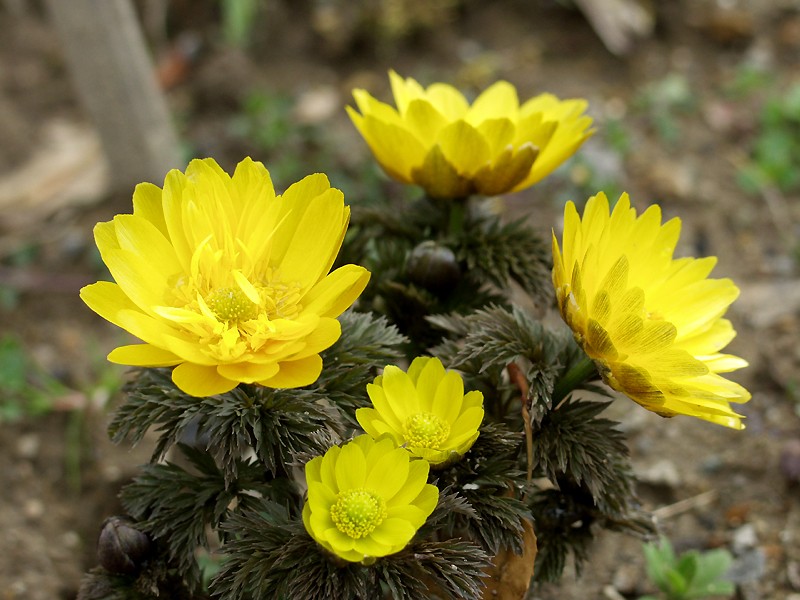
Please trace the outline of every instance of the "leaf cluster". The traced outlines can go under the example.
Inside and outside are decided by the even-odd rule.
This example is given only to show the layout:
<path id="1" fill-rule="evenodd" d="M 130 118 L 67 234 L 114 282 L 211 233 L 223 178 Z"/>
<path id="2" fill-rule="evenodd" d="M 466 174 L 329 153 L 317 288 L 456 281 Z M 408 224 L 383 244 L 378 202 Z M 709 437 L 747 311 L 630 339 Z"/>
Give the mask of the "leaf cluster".
<path id="1" fill-rule="evenodd" d="M 332 440 L 354 426 L 354 410 L 368 403 L 365 386 L 387 362 L 399 357 L 398 346 L 406 340 L 385 318 L 359 313 L 342 315 L 342 334 L 338 342 L 322 354 L 326 369 L 312 386 L 297 390 L 270 389 L 255 385 L 241 385 L 227 394 L 204 398 L 190 397 L 175 386 L 167 369 L 142 369 L 126 387 L 126 402 L 118 408 L 109 426 L 109 435 L 116 444 L 126 438 L 136 445 L 150 428 L 157 427 L 158 437 L 151 461 L 161 461 L 174 444 L 184 442 L 209 450 L 221 466 L 227 484 L 236 479 L 238 459 L 244 450 L 252 448 L 260 461 L 273 476 L 282 473 L 298 453 L 320 453 L 331 445 Z"/>
<path id="2" fill-rule="evenodd" d="M 540 419 L 552 406 L 553 393 L 557 382 L 581 359 L 582 353 L 566 329 L 551 330 L 516 307 L 509 309 L 498 306 L 490 306 L 468 315 L 438 315 L 428 319 L 437 327 L 447 332 L 449 338 L 432 351 L 450 366 L 462 370 L 470 382 L 483 392 L 495 419 L 509 419 L 520 414 L 520 401 L 524 400 L 533 421 Z M 521 368 L 528 389 L 521 390 L 517 384 L 506 377 L 505 372 L 511 362 Z"/>
<path id="3" fill-rule="evenodd" d="M 479 600 L 483 570 L 488 564 L 488 557 L 478 546 L 461 540 L 427 541 L 415 540 L 399 553 L 378 559 L 373 565 L 366 566 L 356 563 L 345 563 L 325 552 L 307 533 L 299 520 L 291 518 L 289 512 L 269 501 L 261 501 L 256 507 L 237 512 L 223 527 L 231 536 L 226 548 L 228 555 L 211 587 L 214 596 L 223 600 L 244 600 L 262 598 L 284 598 L 288 600 L 305 600 L 309 598 L 324 598 L 332 600 L 369 600 L 386 596 L 400 600 L 425 600 L 436 594 L 443 598 Z"/>
<path id="4" fill-rule="evenodd" d="M 459 499 L 459 509 L 449 511 L 444 521 L 439 527 L 450 536 L 462 536 L 477 541 L 488 554 L 494 555 L 503 548 L 510 548 L 517 552 L 522 550 L 522 519 L 530 519 L 530 511 L 526 504 L 516 498 L 516 492 L 525 484 L 525 473 L 519 469 L 519 453 L 521 446 L 521 434 L 510 431 L 502 424 L 485 423 L 481 428 L 478 439 L 462 460 L 447 468 L 434 474 L 441 489 L 457 491 Z"/>
<path id="5" fill-rule="evenodd" d="M 568 553 L 573 552 L 578 566 L 587 555 L 593 524 L 647 534 L 653 530 L 650 521 L 636 510 L 631 470 L 624 436 L 611 420 L 599 416 L 609 403 L 577 399 L 560 391 L 574 370 L 579 369 L 584 356 L 567 330 L 553 331 L 518 309 L 491 306 L 468 315 L 431 316 L 432 323 L 448 333 L 448 339 L 432 351 L 447 364 L 463 371 L 471 389 L 480 389 L 484 392 L 486 409 L 496 421 L 506 421 L 521 430 L 526 418 L 531 431 L 531 473 L 533 478 L 546 478 L 554 488 L 531 494 L 527 505 L 533 516 L 539 544 L 536 571 L 538 580 L 555 580 L 561 575 Z M 527 460 L 523 447 L 523 435 L 518 433 L 513 467 L 518 473 Z M 603 391 L 591 382 L 597 375 L 584 382 L 570 381 L 569 390 Z M 510 376 L 511 364 L 521 373 L 521 381 Z M 522 489 L 525 482 L 518 479 L 516 489 Z M 486 467 L 481 464 L 475 471 L 484 472 Z"/>
<path id="6" fill-rule="evenodd" d="M 350 233 L 345 240 L 343 254 L 357 260 L 373 273 L 373 279 L 361 299 L 375 311 L 387 315 L 411 341 L 417 352 L 441 341 L 441 332 L 436 332 L 424 318 L 430 315 L 453 313 L 465 314 L 493 303 L 507 305 L 512 283 L 517 283 L 538 302 L 544 302 L 549 292 L 549 255 L 547 247 L 538 234 L 522 220 L 504 224 L 497 214 L 485 208 L 485 203 L 465 199 L 439 200 L 424 197 L 396 208 L 392 206 L 367 207 L 354 216 Z"/>
<path id="7" fill-rule="evenodd" d="M 733 563 L 731 553 L 724 549 L 716 549 L 701 553 L 695 549 L 677 556 L 668 538 L 661 538 L 660 542 L 645 544 L 644 549 L 648 577 L 665 596 L 667 600 L 691 600 L 721 595 L 732 595 L 735 590 L 734 583 L 722 579 Z M 656 600 L 652 597 L 644 597 L 639 600 Z"/>
<path id="8" fill-rule="evenodd" d="M 240 509 L 249 505 L 258 497 L 271 497 L 287 502 L 291 497 L 292 490 L 279 486 L 275 488 L 263 478 L 264 469 L 262 465 L 241 460 L 237 466 L 238 477 L 234 483 L 228 481 L 209 453 L 179 443 L 178 448 L 187 464 L 185 468 L 173 462 L 146 465 L 142 469 L 142 473 L 121 490 L 121 500 L 126 511 L 138 521 L 138 527 L 158 543 L 163 545 L 168 560 L 187 581 L 199 581 L 199 573 L 195 555 L 197 548 L 210 548 L 207 527 L 217 528 L 227 517 L 234 501 Z"/>

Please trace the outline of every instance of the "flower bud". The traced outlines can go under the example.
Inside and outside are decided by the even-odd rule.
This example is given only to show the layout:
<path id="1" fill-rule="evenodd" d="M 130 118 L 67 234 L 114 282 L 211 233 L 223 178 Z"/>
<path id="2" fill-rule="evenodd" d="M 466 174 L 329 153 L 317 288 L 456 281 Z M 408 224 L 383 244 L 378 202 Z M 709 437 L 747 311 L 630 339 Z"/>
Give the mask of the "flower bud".
<path id="1" fill-rule="evenodd" d="M 434 241 L 429 240 L 421 243 L 413 249 L 407 261 L 407 271 L 412 282 L 434 292 L 446 290 L 457 284 L 461 276 L 461 270 L 455 255 L 451 249 Z"/>
<path id="2" fill-rule="evenodd" d="M 101 566 L 108 571 L 115 574 L 134 575 L 140 571 L 144 562 L 148 557 L 152 543 L 146 534 L 138 530 L 130 520 L 116 516 L 106 519 L 103 525 L 98 542 L 97 551 L 98 560 Z"/>

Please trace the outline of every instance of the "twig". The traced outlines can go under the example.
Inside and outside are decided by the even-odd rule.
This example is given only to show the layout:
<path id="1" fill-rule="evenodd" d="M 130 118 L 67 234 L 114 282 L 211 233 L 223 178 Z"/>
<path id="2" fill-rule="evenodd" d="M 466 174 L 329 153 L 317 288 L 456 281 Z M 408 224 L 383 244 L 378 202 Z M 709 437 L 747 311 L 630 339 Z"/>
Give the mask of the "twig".
<path id="1" fill-rule="evenodd" d="M 660 519 L 667 519 L 689 511 L 695 508 L 706 506 L 714 502 L 718 496 L 717 490 L 713 489 L 697 495 L 657 509 L 652 512 L 653 516 Z"/>

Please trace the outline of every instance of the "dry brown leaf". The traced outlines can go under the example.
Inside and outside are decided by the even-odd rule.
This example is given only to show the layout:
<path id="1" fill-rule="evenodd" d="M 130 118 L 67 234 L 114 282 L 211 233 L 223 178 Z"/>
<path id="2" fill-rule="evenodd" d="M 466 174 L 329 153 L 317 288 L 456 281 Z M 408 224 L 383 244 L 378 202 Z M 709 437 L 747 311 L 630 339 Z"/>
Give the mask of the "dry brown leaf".
<path id="1" fill-rule="evenodd" d="M 503 550 L 495 556 L 492 566 L 487 569 L 488 579 L 483 595 L 483 600 L 522 600 L 526 595 L 529 588 L 534 571 L 534 564 L 538 549 L 536 536 L 531 522 L 523 519 L 523 554 L 516 554 L 510 549 Z"/>

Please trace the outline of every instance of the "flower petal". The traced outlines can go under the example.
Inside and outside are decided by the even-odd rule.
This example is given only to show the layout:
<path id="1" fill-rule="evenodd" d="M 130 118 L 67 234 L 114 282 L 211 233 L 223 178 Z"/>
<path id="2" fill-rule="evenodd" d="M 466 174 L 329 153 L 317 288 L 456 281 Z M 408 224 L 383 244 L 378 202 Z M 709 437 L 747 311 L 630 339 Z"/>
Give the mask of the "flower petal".
<path id="1" fill-rule="evenodd" d="M 224 377 L 219 374 L 215 366 L 206 366 L 185 362 L 175 367 L 172 373 L 172 379 L 176 386 L 184 392 L 192 396 L 201 397 L 211 396 L 227 392 L 235 388 L 239 382 Z"/>

